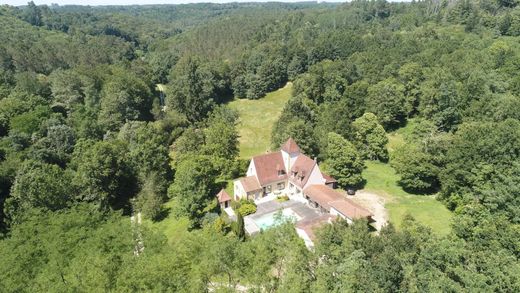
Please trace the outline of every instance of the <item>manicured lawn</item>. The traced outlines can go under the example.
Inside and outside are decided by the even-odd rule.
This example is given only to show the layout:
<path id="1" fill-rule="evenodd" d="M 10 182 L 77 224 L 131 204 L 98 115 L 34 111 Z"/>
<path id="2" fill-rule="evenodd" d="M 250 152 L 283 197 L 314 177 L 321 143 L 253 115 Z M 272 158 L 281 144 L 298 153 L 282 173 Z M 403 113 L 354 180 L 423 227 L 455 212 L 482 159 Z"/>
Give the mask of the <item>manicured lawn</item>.
<path id="1" fill-rule="evenodd" d="M 240 118 L 239 132 L 240 136 L 240 157 L 246 159 L 250 158 L 255 155 L 264 153 L 270 149 L 271 143 L 271 132 L 274 124 L 277 120 L 285 104 L 288 100 L 291 94 L 292 84 L 288 83 L 286 86 L 278 90 L 267 94 L 266 97 L 257 100 L 237 99 L 230 102 L 229 106 L 239 112 Z"/>

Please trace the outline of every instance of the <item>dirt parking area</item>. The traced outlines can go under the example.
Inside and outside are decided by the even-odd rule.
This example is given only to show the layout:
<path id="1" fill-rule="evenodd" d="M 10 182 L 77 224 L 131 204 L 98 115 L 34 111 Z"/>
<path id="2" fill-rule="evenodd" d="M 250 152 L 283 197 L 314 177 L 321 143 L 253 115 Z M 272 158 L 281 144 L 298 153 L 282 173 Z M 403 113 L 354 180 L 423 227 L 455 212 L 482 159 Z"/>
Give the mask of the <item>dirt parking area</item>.
<path id="1" fill-rule="evenodd" d="M 358 190 L 354 196 L 347 195 L 347 199 L 348 198 L 369 210 L 374 214 L 373 218 L 376 222 L 372 225 L 379 231 L 387 223 L 389 218 L 387 209 L 385 207 L 385 199 L 377 194 L 363 190 Z"/>

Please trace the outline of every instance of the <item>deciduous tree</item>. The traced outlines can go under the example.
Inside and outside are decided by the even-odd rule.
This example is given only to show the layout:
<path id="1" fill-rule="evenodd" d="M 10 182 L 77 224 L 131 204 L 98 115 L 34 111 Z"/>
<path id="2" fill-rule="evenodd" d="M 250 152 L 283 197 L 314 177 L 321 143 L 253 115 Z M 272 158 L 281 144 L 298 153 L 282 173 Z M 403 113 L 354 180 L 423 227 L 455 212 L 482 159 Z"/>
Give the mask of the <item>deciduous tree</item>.
<path id="1" fill-rule="evenodd" d="M 328 133 L 328 142 L 326 150 L 326 165 L 331 176 L 337 179 L 340 186 L 345 187 L 354 187 L 359 185 L 363 182 L 362 173 L 364 166 L 362 159 L 354 145 L 336 133 Z"/>
<path id="2" fill-rule="evenodd" d="M 365 159 L 386 161 L 388 158 L 388 152 L 386 146 L 388 140 L 384 128 L 379 124 L 376 116 L 372 113 L 365 113 L 363 116 L 355 120 L 352 125 L 355 131 L 355 144 L 360 153 Z"/>

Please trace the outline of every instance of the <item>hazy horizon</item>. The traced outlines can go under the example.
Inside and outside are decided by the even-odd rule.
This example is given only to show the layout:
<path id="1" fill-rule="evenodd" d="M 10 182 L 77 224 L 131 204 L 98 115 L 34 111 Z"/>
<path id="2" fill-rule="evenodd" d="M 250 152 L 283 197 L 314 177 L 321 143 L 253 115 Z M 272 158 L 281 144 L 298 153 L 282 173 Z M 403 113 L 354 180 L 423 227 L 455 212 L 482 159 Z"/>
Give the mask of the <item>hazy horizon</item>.
<path id="1" fill-rule="evenodd" d="M 38 5 L 49 5 L 53 4 L 64 5 L 77 5 L 90 6 L 113 5 L 142 5 L 165 4 L 177 4 L 200 3 L 222 3 L 245 2 L 285 2 L 289 3 L 300 2 L 317 2 L 315 1 L 289 0 L 280 1 L 258 0 L 168 0 L 118 0 L 92 0 L 88 1 L 74 0 L 48 0 L 36 1 L 33 2 Z M 24 0 L 0 0 L 0 4 L 6 4 L 16 6 L 26 5 L 30 1 Z M 326 1 L 318 1 L 321 2 L 348 2 L 343 0 L 328 0 Z"/>

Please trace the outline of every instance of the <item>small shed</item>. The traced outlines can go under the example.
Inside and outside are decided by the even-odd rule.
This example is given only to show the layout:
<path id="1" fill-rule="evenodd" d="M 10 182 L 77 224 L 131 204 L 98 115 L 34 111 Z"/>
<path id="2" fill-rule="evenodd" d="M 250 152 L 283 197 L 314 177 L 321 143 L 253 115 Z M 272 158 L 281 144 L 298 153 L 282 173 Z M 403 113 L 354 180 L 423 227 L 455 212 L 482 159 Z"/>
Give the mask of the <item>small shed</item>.
<path id="1" fill-rule="evenodd" d="M 223 189 L 222 189 L 216 196 L 221 209 L 224 209 L 230 207 L 231 203 L 231 198 L 227 192 Z"/>

